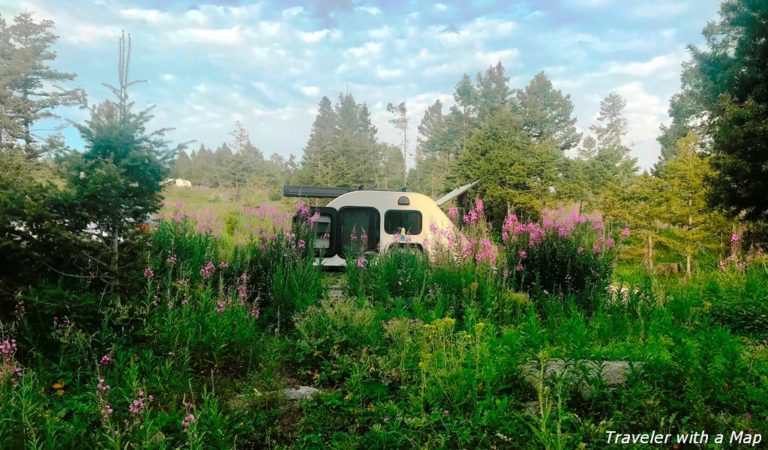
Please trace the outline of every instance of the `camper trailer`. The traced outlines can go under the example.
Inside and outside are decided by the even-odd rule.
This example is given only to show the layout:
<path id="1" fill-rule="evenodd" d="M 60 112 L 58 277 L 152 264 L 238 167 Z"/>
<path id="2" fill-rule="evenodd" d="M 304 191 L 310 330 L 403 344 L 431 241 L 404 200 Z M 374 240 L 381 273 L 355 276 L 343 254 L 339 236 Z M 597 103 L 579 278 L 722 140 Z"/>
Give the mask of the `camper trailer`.
<path id="1" fill-rule="evenodd" d="M 423 250 L 427 242 L 441 241 L 442 237 L 432 232 L 432 224 L 440 230 L 451 229 L 454 225 L 439 206 L 464 193 L 478 182 L 457 189 L 436 201 L 425 195 L 414 192 L 315 187 L 305 186 L 285 186 L 283 195 L 291 197 L 318 198 L 333 198 L 325 207 L 315 207 L 310 209 L 310 215 L 318 213 L 319 219 L 315 224 L 316 237 L 315 244 L 315 253 L 324 267 L 345 267 L 345 250 L 350 248 L 353 244 L 363 245 L 366 252 L 383 252 L 396 247 L 404 247 Z"/>

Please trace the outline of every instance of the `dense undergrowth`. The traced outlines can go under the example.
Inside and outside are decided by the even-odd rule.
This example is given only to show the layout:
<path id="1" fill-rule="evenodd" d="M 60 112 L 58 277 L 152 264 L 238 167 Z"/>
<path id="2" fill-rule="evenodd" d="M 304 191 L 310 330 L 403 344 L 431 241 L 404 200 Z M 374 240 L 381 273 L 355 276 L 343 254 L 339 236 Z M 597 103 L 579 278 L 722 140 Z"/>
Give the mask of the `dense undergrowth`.
<path id="1" fill-rule="evenodd" d="M 768 429 L 768 274 L 764 258 L 747 265 L 698 273 L 693 279 L 642 275 L 631 285 L 608 289 L 614 259 L 629 231 L 608 232 L 598 218 L 569 217 L 530 224 L 508 217 L 501 232 L 501 247 L 494 245 L 479 204 L 465 219 L 464 231 L 436 230 L 442 237 L 427 252 L 394 251 L 376 258 L 354 253 L 342 278 L 343 298 L 329 298 L 326 280 L 305 250 L 312 246 L 312 232 L 261 229 L 248 244 L 234 244 L 226 232 L 219 238 L 180 216 L 157 225 L 144 271 L 135 274 L 145 287 L 119 304 L 97 294 L 50 297 L 53 288 L 27 290 L 20 296 L 15 313 L 2 322 L 0 413 L 0 440 L 3 448 L 70 448 L 84 445 L 101 448 L 361 448 L 603 448 L 608 432 L 764 432 Z M 630 363 L 625 383 L 614 387 L 589 367 L 619 360 Z M 309 400 L 290 401 L 279 392 L 296 384 L 314 386 L 322 391 Z M 568 369 L 558 375 L 545 370 L 554 361 Z"/>

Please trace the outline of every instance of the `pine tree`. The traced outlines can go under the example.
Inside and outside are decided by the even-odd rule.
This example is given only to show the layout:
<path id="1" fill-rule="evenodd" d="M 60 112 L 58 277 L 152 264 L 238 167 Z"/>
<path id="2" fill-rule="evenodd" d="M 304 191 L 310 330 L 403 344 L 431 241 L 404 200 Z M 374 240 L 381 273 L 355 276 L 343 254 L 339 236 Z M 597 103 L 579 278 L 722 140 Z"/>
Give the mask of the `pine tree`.
<path id="1" fill-rule="evenodd" d="M 549 139 L 553 140 L 558 148 L 565 151 L 576 146 L 581 139 L 581 134 L 576 131 L 576 118 L 572 116 L 574 107 L 569 95 L 563 95 L 561 91 L 554 89 L 551 82 L 544 72 L 539 72 L 531 81 L 525 89 L 516 91 L 514 109 L 522 117 L 524 130 L 529 134 L 534 141 L 539 142 Z"/>
<path id="2" fill-rule="evenodd" d="M 499 61 L 497 64 L 488 68 L 484 76 L 479 73 L 477 74 L 476 89 L 478 118 L 482 122 L 488 117 L 508 105 L 511 92 L 508 85 L 510 79 L 505 74 L 504 66 Z"/>
<path id="3" fill-rule="evenodd" d="M 71 105 L 83 101 L 84 95 L 80 89 L 67 90 L 57 87 L 58 83 L 74 80 L 75 74 L 60 72 L 50 67 L 50 62 L 56 58 L 56 54 L 51 48 L 59 38 L 51 32 L 54 24 L 51 20 L 34 21 L 30 13 L 22 13 L 14 18 L 13 24 L 9 26 L 0 17 L 0 61 L 4 61 L 0 68 L 0 148 L 14 145 L 20 141 L 26 155 L 31 158 L 40 156 L 41 152 L 34 131 L 34 124 L 43 119 L 57 118 L 54 109 L 60 106 Z"/>

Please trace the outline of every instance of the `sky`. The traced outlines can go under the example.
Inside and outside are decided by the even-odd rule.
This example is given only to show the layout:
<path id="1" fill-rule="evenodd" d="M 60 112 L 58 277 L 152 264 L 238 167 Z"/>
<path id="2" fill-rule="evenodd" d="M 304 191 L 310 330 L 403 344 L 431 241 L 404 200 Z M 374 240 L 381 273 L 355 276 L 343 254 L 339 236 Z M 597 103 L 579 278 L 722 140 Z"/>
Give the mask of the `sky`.
<path id="1" fill-rule="evenodd" d="M 702 28 L 718 14 L 719 0 L 564 0 L 423 2 L 396 0 L 245 1 L 123 0 L 68 1 L 60 0 L 0 0 L 0 14 L 7 19 L 22 11 L 32 12 L 35 18 L 54 20 L 58 57 L 52 67 L 78 75 L 68 86 L 84 88 L 92 104 L 111 96 L 102 83 L 117 83 L 117 42 L 122 29 L 132 36 L 131 78 L 147 81 L 131 88 L 137 107 L 155 106 L 153 128 L 174 127 L 167 135 L 174 142 L 196 141 L 212 148 L 231 140 L 236 121 L 242 121 L 252 140 L 265 154 L 302 155 L 322 95 L 335 99 L 344 91 L 369 106 L 380 139 L 397 145 L 400 137 L 388 120 L 387 103 L 405 102 L 409 112 L 409 153 L 415 149 L 417 128 L 425 109 L 438 98 L 448 107 L 453 103 L 452 92 L 464 72 L 474 76 L 501 60 L 513 88 L 522 88 L 542 69 L 551 78 L 555 87 L 572 96 L 579 129 L 586 131 L 596 120 L 601 99 L 615 91 L 627 100 L 625 114 L 630 128 L 626 139 L 642 170 L 652 166 L 661 150 L 656 140 L 661 123 L 668 123 L 668 99 L 679 90 L 681 65 L 688 57 L 687 44 L 703 45 Z M 70 108 L 59 112 L 64 117 L 78 122 L 87 119 L 85 110 Z M 68 143 L 77 149 L 84 145 L 72 126 L 62 131 Z M 48 123 L 38 133 L 43 135 L 51 131 Z"/>

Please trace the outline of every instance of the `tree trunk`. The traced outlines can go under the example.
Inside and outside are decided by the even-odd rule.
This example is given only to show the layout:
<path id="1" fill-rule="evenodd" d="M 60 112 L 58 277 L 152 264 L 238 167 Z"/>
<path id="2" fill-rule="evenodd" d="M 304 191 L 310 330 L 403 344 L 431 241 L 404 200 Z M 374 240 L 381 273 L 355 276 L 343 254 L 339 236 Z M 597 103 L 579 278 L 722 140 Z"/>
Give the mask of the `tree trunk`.
<path id="1" fill-rule="evenodd" d="M 115 298 L 117 304 L 120 305 L 120 289 L 119 266 L 119 234 L 115 232 L 113 238 L 110 254 L 110 271 L 113 277 L 112 288 Z"/>
<path id="2" fill-rule="evenodd" d="M 648 247 L 647 252 L 648 264 L 648 268 L 649 270 L 653 270 L 653 245 L 652 236 L 649 232 L 648 237 Z"/>
<path id="3" fill-rule="evenodd" d="M 687 253 L 686 258 L 686 278 L 690 278 L 691 277 L 691 273 L 692 255 L 689 253 Z"/>

